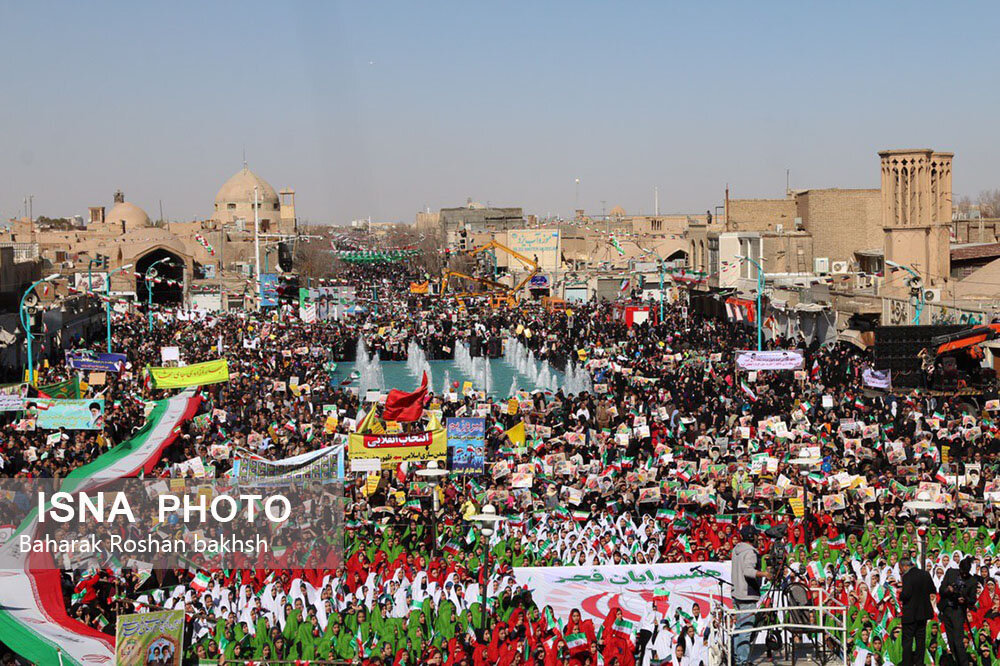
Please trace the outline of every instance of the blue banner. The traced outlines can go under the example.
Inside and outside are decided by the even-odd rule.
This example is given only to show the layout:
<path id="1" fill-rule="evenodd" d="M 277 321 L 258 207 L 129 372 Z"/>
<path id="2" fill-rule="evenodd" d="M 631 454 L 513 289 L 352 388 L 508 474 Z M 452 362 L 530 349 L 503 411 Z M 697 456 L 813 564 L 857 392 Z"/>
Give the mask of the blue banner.
<path id="1" fill-rule="evenodd" d="M 102 430 L 104 425 L 104 411 L 105 405 L 103 399 L 25 399 L 25 408 L 30 411 L 32 402 L 37 410 L 37 428 L 53 430 L 63 428 L 70 430 Z"/>
<path id="2" fill-rule="evenodd" d="M 99 353 L 89 350 L 66 350 L 65 355 L 66 364 L 71 368 L 77 370 L 86 370 L 106 372 L 121 372 L 125 367 L 127 360 L 125 354 L 111 353 Z"/>
<path id="3" fill-rule="evenodd" d="M 485 418 L 477 417 L 460 417 L 458 418 L 448 418 L 446 423 L 448 446 L 451 456 L 450 468 L 453 473 L 466 474 L 476 474 L 484 472 L 485 454 Z"/>
<path id="4" fill-rule="evenodd" d="M 277 274 L 271 273 L 262 273 L 260 276 L 260 303 L 261 307 L 274 307 L 278 305 L 278 278 Z"/>

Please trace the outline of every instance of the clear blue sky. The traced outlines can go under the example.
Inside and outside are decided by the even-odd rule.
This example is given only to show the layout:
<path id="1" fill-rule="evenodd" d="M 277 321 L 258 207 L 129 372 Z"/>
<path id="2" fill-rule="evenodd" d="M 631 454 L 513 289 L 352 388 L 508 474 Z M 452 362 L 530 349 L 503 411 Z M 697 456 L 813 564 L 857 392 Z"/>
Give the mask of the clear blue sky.
<path id="1" fill-rule="evenodd" d="M 295 186 L 301 216 L 318 223 L 370 216 L 378 220 L 412 220 L 417 209 L 463 204 L 467 197 L 537 212 L 570 215 L 579 176 L 581 206 L 599 213 L 602 199 L 631 211 L 650 211 L 658 184 L 662 211 L 700 212 L 721 202 L 727 181 L 734 196 L 781 196 L 789 167 L 792 187 L 878 187 L 877 150 L 889 147 L 925 147 L 954 151 L 956 196 L 1000 186 L 996 26 L 1000 9 L 995 3 L 867 2 L 687 2 L 341 2 L 0 3 L 4 64 L 0 71 L 0 217 L 17 214 L 24 194 L 35 194 L 35 215 L 85 213 L 87 205 L 108 204 L 116 187 L 156 218 L 159 199 L 172 220 L 208 216 L 218 187 L 240 167 L 244 145 L 250 166 L 277 188 Z"/>

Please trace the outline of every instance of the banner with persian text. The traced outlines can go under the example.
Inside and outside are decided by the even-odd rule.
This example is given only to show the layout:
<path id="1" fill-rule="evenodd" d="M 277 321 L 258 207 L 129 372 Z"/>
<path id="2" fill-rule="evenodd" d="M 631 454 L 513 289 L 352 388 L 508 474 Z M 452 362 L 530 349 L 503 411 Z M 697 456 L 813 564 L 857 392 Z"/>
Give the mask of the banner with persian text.
<path id="1" fill-rule="evenodd" d="M 351 433 L 348 440 L 348 452 L 351 459 L 379 458 L 382 462 L 382 467 L 390 469 L 403 462 L 414 462 L 434 460 L 444 463 L 447 455 L 447 435 L 444 427 L 435 430 L 416 433 L 388 435 L 389 434 L 378 435 Z"/>
<path id="2" fill-rule="evenodd" d="M 184 609 L 137 614 L 119 615 L 116 630 L 116 649 L 115 662 L 117 666 L 180 666 L 183 655 L 183 641 L 185 621 Z"/>
<path id="3" fill-rule="evenodd" d="M 152 379 L 154 388 L 158 389 L 179 388 L 205 385 L 229 381 L 228 363 L 225 358 L 179 367 L 150 367 L 148 370 Z"/>
<path id="4" fill-rule="evenodd" d="M 603 621 L 612 609 L 620 607 L 626 620 L 639 623 L 649 603 L 653 605 L 658 620 L 673 613 L 678 608 L 696 618 L 708 617 L 712 605 L 722 599 L 727 606 L 731 606 L 731 587 L 720 583 L 715 577 L 730 581 L 731 563 L 727 562 L 693 562 L 641 565 L 553 567 L 514 567 L 514 573 L 517 584 L 531 590 L 534 603 L 540 608 L 551 605 L 556 617 L 567 617 L 573 609 L 579 609 L 584 618 L 592 619 L 596 624 Z"/>
<path id="5" fill-rule="evenodd" d="M 736 363 L 739 369 L 747 371 L 774 370 L 795 370 L 802 369 L 804 365 L 804 358 L 801 351 L 794 350 L 756 351 L 742 350 L 736 352 Z"/>

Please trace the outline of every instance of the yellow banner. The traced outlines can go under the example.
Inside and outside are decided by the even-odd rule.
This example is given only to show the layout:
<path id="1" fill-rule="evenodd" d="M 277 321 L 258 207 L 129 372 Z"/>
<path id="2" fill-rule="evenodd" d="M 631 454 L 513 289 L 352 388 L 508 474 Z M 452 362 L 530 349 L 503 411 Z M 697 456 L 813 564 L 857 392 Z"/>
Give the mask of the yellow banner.
<path id="1" fill-rule="evenodd" d="M 348 453 L 351 459 L 381 458 L 383 468 L 392 468 L 401 462 L 414 461 L 425 461 L 433 459 L 445 462 L 447 454 L 447 436 L 444 427 L 430 431 L 405 434 L 367 434 L 353 433 L 349 434 Z"/>
<path id="2" fill-rule="evenodd" d="M 425 294 L 429 293 L 429 281 L 418 282 L 411 282 L 409 285 L 410 293 L 417 294 Z"/>
<path id="3" fill-rule="evenodd" d="M 227 360 L 219 359 L 182 367 L 148 367 L 153 383 L 153 387 L 158 389 L 179 388 L 226 382 L 230 379 Z"/>

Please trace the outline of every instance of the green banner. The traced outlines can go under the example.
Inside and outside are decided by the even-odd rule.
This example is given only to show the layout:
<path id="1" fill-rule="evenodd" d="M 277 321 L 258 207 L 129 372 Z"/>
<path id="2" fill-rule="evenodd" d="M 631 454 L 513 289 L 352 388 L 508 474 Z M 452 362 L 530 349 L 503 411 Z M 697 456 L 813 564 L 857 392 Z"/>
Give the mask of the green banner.
<path id="1" fill-rule="evenodd" d="M 39 386 L 37 390 L 41 393 L 45 394 L 52 398 L 67 399 L 80 399 L 80 388 L 78 376 L 73 378 L 65 381 L 44 386 Z"/>
<path id="2" fill-rule="evenodd" d="M 116 666 L 145 666 L 149 664 L 160 666 L 180 666 L 183 657 L 184 609 L 178 610 L 122 615 L 118 616 L 116 635 Z"/>

